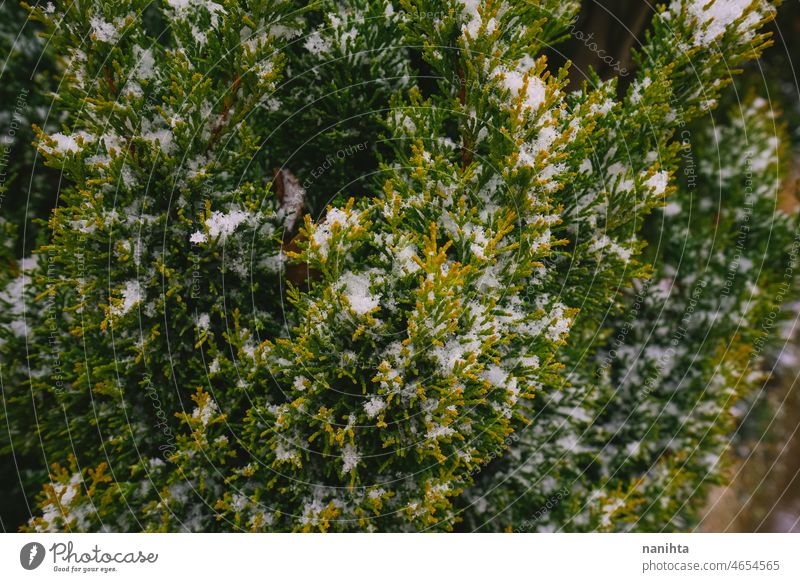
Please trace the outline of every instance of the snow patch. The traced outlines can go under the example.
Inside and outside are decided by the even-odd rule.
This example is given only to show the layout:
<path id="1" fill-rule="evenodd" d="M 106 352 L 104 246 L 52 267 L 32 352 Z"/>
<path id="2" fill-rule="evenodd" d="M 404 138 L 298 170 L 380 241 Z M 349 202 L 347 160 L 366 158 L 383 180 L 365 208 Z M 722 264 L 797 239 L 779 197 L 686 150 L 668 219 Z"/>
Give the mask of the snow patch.
<path id="1" fill-rule="evenodd" d="M 143 295 L 140 283 L 136 280 L 133 280 L 126 282 L 125 286 L 121 293 L 123 299 L 122 303 L 112 308 L 112 314 L 116 316 L 122 316 L 128 312 L 143 300 Z"/>
<path id="2" fill-rule="evenodd" d="M 348 301 L 351 309 L 360 315 L 364 315 L 379 307 L 380 303 L 380 297 L 370 294 L 370 280 L 368 274 L 356 274 L 352 272 L 348 272 L 342 276 L 340 281 L 344 286 L 344 294 Z"/>
<path id="3" fill-rule="evenodd" d="M 369 418 L 373 418 L 386 408 L 386 402 L 381 398 L 377 396 L 373 396 L 369 401 L 364 404 L 364 408 L 366 413 Z"/>
<path id="4" fill-rule="evenodd" d="M 351 473 L 355 470 L 360 458 L 357 448 L 355 445 L 349 443 L 344 446 L 342 454 L 343 468 L 343 473 Z"/>

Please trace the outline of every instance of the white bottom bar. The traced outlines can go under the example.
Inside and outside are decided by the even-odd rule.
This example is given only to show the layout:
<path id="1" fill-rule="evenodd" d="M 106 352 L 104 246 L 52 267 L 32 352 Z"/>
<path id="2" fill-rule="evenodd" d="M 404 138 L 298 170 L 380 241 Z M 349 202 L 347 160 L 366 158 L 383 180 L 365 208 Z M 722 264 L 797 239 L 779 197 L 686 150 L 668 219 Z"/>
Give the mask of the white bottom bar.
<path id="1" fill-rule="evenodd" d="M 316 534 L 7 534 L 0 537 L 0 580 L 38 580 L 95 579 L 140 582 L 144 579 L 197 581 L 214 580 L 323 580 L 327 582 L 387 581 L 410 582 L 422 581 L 567 580 L 613 581 L 640 580 L 742 580 L 767 581 L 800 580 L 798 561 L 800 538 L 797 534 L 343 534 L 328 535 Z"/>

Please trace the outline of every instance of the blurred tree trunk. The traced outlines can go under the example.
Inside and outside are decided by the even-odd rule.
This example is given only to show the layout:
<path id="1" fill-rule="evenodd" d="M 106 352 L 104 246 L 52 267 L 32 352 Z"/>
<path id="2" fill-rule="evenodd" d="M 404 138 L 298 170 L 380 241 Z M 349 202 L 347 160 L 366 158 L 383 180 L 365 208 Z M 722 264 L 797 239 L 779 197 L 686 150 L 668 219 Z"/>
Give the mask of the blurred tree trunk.
<path id="1" fill-rule="evenodd" d="M 632 70 L 631 50 L 641 45 L 643 40 L 642 35 L 648 24 L 653 13 L 653 9 L 648 2 L 632 2 L 628 0 L 586 0 L 580 18 L 575 25 L 571 39 L 566 44 L 566 56 L 573 61 L 573 72 L 570 89 L 576 88 L 583 82 L 590 67 L 597 71 L 603 79 L 615 76 L 621 76 L 621 84 L 625 85 L 625 75 L 619 75 L 618 70 Z"/>

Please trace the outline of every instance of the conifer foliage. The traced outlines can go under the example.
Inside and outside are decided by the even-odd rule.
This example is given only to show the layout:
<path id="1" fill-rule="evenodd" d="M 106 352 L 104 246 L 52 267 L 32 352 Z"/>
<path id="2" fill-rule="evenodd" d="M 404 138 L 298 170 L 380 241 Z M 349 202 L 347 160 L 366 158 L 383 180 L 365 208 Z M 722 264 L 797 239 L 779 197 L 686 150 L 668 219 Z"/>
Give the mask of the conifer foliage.
<path id="1" fill-rule="evenodd" d="M 657 530 L 691 528 L 709 485 L 724 478 L 724 451 L 737 421 L 737 405 L 757 391 L 761 358 L 782 304 L 796 295 L 797 217 L 776 209 L 786 133 L 768 103 L 754 94 L 737 102 L 725 90 L 735 70 L 758 56 L 769 40 L 760 31 L 776 9 L 764 0 L 675 0 L 657 11 L 635 59 L 633 82 L 552 66 L 546 55 L 574 30 L 578 1 L 427 1 L 136 0 L 116 3 L 41 3 L 26 7 L 57 73 L 47 95 L 50 114 L 35 126 L 29 174 L 59 177 L 30 183 L 29 196 L 54 202 L 40 215 L 38 245 L 8 244 L 0 258 L 12 267 L 0 273 L 0 377 L 3 392 L 1 453 L 16 464 L 32 515 L 21 527 L 35 531 L 190 531 Z M 578 90 L 566 89 L 571 76 L 587 76 Z"/>

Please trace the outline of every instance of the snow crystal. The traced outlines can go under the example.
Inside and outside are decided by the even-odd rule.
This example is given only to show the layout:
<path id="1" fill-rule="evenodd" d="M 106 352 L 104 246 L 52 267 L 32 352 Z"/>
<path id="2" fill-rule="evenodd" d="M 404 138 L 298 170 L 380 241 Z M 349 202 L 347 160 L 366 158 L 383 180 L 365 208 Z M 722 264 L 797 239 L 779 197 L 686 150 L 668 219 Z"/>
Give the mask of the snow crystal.
<path id="1" fill-rule="evenodd" d="M 551 323 L 545 335 L 550 341 L 560 341 L 569 331 L 573 322 L 572 318 L 565 317 L 564 312 L 565 306 L 561 304 L 557 304 L 553 310 Z"/>
<path id="2" fill-rule="evenodd" d="M 655 173 L 645 181 L 645 186 L 652 190 L 653 193 L 658 196 L 663 195 L 667 188 L 669 176 L 667 171 L 660 171 Z"/>
<path id="3" fill-rule="evenodd" d="M 394 121 L 395 125 L 399 128 L 401 128 L 412 134 L 416 132 L 416 125 L 412 119 L 404 112 L 396 109 L 393 113 Z"/>
<path id="4" fill-rule="evenodd" d="M 472 337 L 472 333 L 466 336 L 469 341 L 464 346 L 456 339 L 451 339 L 443 346 L 436 347 L 432 352 L 433 355 L 439 363 L 442 370 L 447 373 L 452 372 L 456 364 L 460 360 L 465 360 L 468 352 L 476 352 L 480 347 L 480 342 L 476 337 Z"/>
<path id="5" fill-rule="evenodd" d="M 549 150 L 554 142 L 559 137 L 559 133 L 553 126 L 548 126 L 541 129 L 534 144 L 534 148 L 537 150 Z"/>
<path id="6" fill-rule="evenodd" d="M 527 74 L 527 87 L 523 96 L 523 108 L 530 110 L 535 111 L 544 103 L 546 96 L 546 86 L 543 80 L 537 76 L 532 74 Z M 505 88 L 509 90 L 512 94 L 517 96 L 522 95 L 523 88 L 525 84 L 526 74 L 516 70 L 501 70 L 495 72 L 503 77 L 502 82 Z"/>
<path id="7" fill-rule="evenodd" d="M 373 396 L 369 401 L 364 404 L 364 408 L 366 413 L 369 418 L 373 418 L 379 414 L 382 410 L 386 408 L 386 402 L 381 398 L 377 396 Z"/>
<path id="8" fill-rule="evenodd" d="M 371 499 L 378 499 L 386 493 L 386 491 L 382 488 L 378 488 L 373 490 L 372 490 L 368 493 L 368 497 Z"/>
<path id="9" fill-rule="evenodd" d="M 128 312 L 135 306 L 143 300 L 141 285 L 137 280 L 133 280 L 126 282 L 125 287 L 122 291 L 122 303 L 112 308 L 113 315 L 120 316 Z"/>
<path id="10" fill-rule="evenodd" d="M 360 459 L 357 448 L 355 445 L 348 443 L 344 446 L 342 455 L 343 465 L 343 473 L 348 473 L 354 471 Z"/>
<path id="11" fill-rule="evenodd" d="M 474 39 L 477 35 L 481 22 L 481 18 L 478 12 L 479 0 L 460 0 L 463 7 L 462 14 L 466 22 L 462 27 L 462 31 L 467 32 Z"/>
<path id="12" fill-rule="evenodd" d="M 709 6 L 710 0 L 693 0 L 687 4 L 688 13 L 697 19 L 697 25 L 694 32 L 694 46 L 708 46 L 723 34 L 737 19 L 741 17 L 745 9 L 751 4 L 753 0 L 717 0 Z M 754 11 L 741 25 L 741 29 L 745 31 L 752 27 L 761 17 L 758 11 Z M 679 2 L 673 2 L 673 12 L 677 12 Z"/>
<path id="13" fill-rule="evenodd" d="M 599 113 L 605 115 L 612 109 L 615 103 L 612 99 L 607 99 L 600 104 L 594 104 L 590 107 L 591 113 Z"/>
<path id="14" fill-rule="evenodd" d="M 136 67 L 136 76 L 140 79 L 144 80 L 152 78 L 155 74 L 155 60 L 153 52 L 150 48 L 144 48 L 137 45 L 133 49 L 134 56 L 137 62 Z"/>
<path id="15" fill-rule="evenodd" d="M 270 35 L 277 39 L 284 40 L 290 40 L 302 34 L 301 30 L 289 27 L 282 24 L 275 24 L 270 27 Z"/>
<path id="16" fill-rule="evenodd" d="M 318 55 L 329 51 L 331 47 L 331 40 L 328 38 L 323 38 L 319 31 L 309 34 L 304 44 L 304 47 L 313 54 Z"/>
<path id="17" fill-rule="evenodd" d="M 549 164 L 539 172 L 538 178 L 544 182 L 543 188 L 547 192 L 554 192 L 559 186 L 559 182 L 553 179 L 557 177 L 567 170 L 566 165 L 562 163 L 556 164 Z"/>
<path id="18" fill-rule="evenodd" d="M 490 241 L 486 234 L 480 226 L 470 223 L 464 226 L 464 230 L 471 240 L 470 245 L 470 249 L 474 255 L 480 258 L 485 258 L 485 250 L 487 245 Z"/>
<path id="19" fill-rule="evenodd" d="M 626 447 L 626 451 L 629 456 L 635 456 L 639 451 L 641 447 L 642 441 L 633 441 L 628 443 Z"/>
<path id="20" fill-rule="evenodd" d="M 745 272 L 750 270 L 753 266 L 753 262 L 749 259 L 745 257 L 741 257 L 739 263 L 739 267 L 741 271 Z"/>
<path id="21" fill-rule="evenodd" d="M 499 387 L 505 387 L 508 381 L 508 373 L 499 366 L 493 364 L 488 366 L 483 375 L 492 385 Z"/>
<path id="22" fill-rule="evenodd" d="M 4 290 L 0 291 L 0 303 L 5 303 L 9 304 L 11 313 L 17 315 L 23 313 L 25 304 L 23 296 L 23 292 L 27 285 L 31 284 L 31 278 L 26 275 L 21 275 L 7 284 Z"/>
<path id="23" fill-rule="evenodd" d="M 368 274 L 357 274 L 348 272 L 342 276 L 340 281 L 344 286 L 344 294 L 347 298 L 351 309 L 360 315 L 364 315 L 380 306 L 380 298 L 370 294 L 370 280 Z"/>
<path id="24" fill-rule="evenodd" d="M 167 4 L 175 11 L 175 15 L 179 18 L 185 19 L 189 15 L 190 11 L 202 8 L 209 14 L 212 28 L 217 28 L 220 13 L 225 14 L 225 10 L 220 4 L 206 0 L 167 0 Z"/>
<path id="25" fill-rule="evenodd" d="M 199 419 L 203 426 L 206 426 L 214 414 L 219 411 L 217 404 L 209 397 L 202 406 L 195 408 L 192 415 L 192 418 Z"/>
<path id="26" fill-rule="evenodd" d="M 208 232 L 211 238 L 219 237 L 224 241 L 229 235 L 233 233 L 238 226 L 248 219 L 248 214 L 239 210 L 235 210 L 227 213 L 216 211 L 204 222 L 208 228 Z"/>
<path id="27" fill-rule="evenodd" d="M 630 98 L 631 102 L 635 104 L 641 100 L 642 96 L 642 91 L 651 85 L 651 79 L 648 77 L 646 77 L 640 81 L 636 80 L 633 84 L 632 90 Z"/>
<path id="28" fill-rule="evenodd" d="M 117 29 L 113 24 L 108 22 L 97 16 L 93 16 L 90 21 L 90 23 L 94 37 L 99 41 L 109 43 L 115 43 L 118 37 L 118 33 Z"/>
<path id="29" fill-rule="evenodd" d="M 210 317 L 208 313 L 203 313 L 198 316 L 197 325 L 198 329 L 205 331 L 209 330 L 210 324 Z"/>
<path id="30" fill-rule="evenodd" d="M 33 270 L 37 267 L 39 260 L 39 255 L 31 255 L 20 259 L 19 266 L 22 271 L 29 271 Z"/>
<path id="31" fill-rule="evenodd" d="M 602 506 L 603 513 L 601 517 L 601 522 L 602 526 L 607 527 L 611 524 L 617 512 L 625 506 L 624 500 L 620 499 L 615 499 L 607 503 Z"/>
<path id="32" fill-rule="evenodd" d="M 82 481 L 81 473 L 76 473 L 71 477 L 69 486 L 66 487 L 66 489 L 61 497 L 60 501 L 62 505 L 69 506 L 77 494 L 79 490 L 79 485 Z"/>
<path id="33" fill-rule="evenodd" d="M 275 448 L 275 455 L 277 460 L 282 461 L 289 461 L 294 459 L 298 456 L 298 452 L 295 448 L 291 447 L 285 447 L 283 442 L 279 442 Z"/>
<path id="34" fill-rule="evenodd" d="M 455 431 L 451 427 L 445 426 L 438 424 L 434 424 L 427 432 L 426 437 L 430 439 L 436 439 L 452 435 Z"/>
<path id="35" fill-rule="evenodd" d="M 604 234 L 596 239 L 589 247 L 589 251 L 592 252 L 603 250 L 607 250 L 615 254 L 625 261 L 629 259 L 632 253 L 630 250 L 623 247 Z"/>
<path id="36" fill-rule="evenodd" d="M 571 323 L 571 319 L 567 318 L 559 319 L 554 320 L 553 324 L 548 328 L 547 337 L 552 341 L 557 341 L 563 337 L 570 329 Z"/>
<path id="37" fill-rule="evenodd" d="M 16 337 L 23 337 L 28 335 L 28 327 L 25 320 L 21 319 L 19 320 L 15 320 L 10 322 L 10 328 L 13 333 Z"/>
<path id="38" fill-rule="evenodd" d="M 620 162 L 616 162 L 607 167 L 607 172 L 610 184 L 614 184 L 618 178 L 619 182 L 617 187 L 619 192 L 626 191 L 632 191 L 635 185 L 632 179 L 629 175 L 630 168 Z"/>
<path id="39" fill-rule="evenodd" d="M 62 133 L 54 133 L 48 137 L 56 143 L 53 147 L 43 145 L 42 148 L 46 153 L 51 153 L 56 152 L 61 154 L 70 153 L 78 153 L 81 149 L 81 145 L 79 145 L 76 138 L 81 137 L 84 143 L 91 143 L 94 139 L 88 134 L 83 132 L 79 132 L 73 135 L 66 135 Z"/>
<path id="40" fill-rule="evenodd" d="M 534 355 L 535 356 L 527 356 L 520 358 L 520 365 L 527 367 L 538 368 L 540 365 L 540 361 L 538 357 Z"/>
<path id="41" fill-rule="evenodd" d="M 705 99 L 707 100 L 702 100 L 700 104 L 700 109 L 704 111 L 708 111 L 714 108 L 717 104 L 717 100 L 715 99 Z"/>
<path id="42" fill-rule="evenodd" d="M 408 274 L 414 273 L 420 269 L 419 265 L 412 259 L 417 254 L 417 248 L 412 244 L 405 246 L 395 253 L 395 263 L 403 273 Z"/>
<path id="43" fill-rule="evenodd" d="M 154 144 L 157 143 L 163 153 L 170 154 L 172 150 L 173 132 L 168 128 L 161 128 L 157 129 L 153 128 L 144 129 L 143 127 L 142 138 Z"/>
<path id="44" fill-rule="evenodd" d="M 329 249 L 329 243 L 334 225 L 339 225 L 340 228 L 345 228 L 356 225 L 357 216 L 353 215 L 336 208 L 331 208 L 328 212 L 324 222 L 317 225 L 314 233 L 311 238 L 319 247 L 318 251 L 323 257 L 327 257 Z"/>

